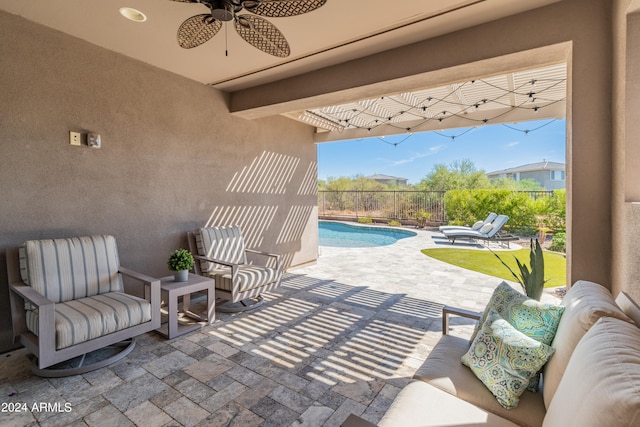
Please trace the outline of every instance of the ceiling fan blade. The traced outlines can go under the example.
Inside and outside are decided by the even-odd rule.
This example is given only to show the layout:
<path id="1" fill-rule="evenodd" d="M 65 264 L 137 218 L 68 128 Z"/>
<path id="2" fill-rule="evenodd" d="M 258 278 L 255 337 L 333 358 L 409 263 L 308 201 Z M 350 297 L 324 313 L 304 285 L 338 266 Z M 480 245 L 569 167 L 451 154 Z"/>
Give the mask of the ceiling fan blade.
<path id="1" fill-rule="evenodd" d="M 265 19 L 253 15 L 245 14 L 238 16 L 234 23 L 235 29 L 242 38 L 250 44 L 266 53 L 274 56 L 283 58 L 290 55 L 290 48 L 287 41 L 284 36 L 275 26 Z"/>
<path id="2" fill-rule="evenodd" d="M 220 29 L 222 25 L 221 21 L 216 20 L 209 14 L 201 14 L 199 15 L 193 16 L 184 21 L 180 26 L 177 33 L 178 44 L 183 48 L 188 49 L 196 47 L 211 39 Z"/>
<path id="3" fill-rule="evenodd" d="M 247 10 L 257 15 L 268 17 L 287 17 L 299 15 L 318 9 L 326 3 L 326 0 L 263 0 L 256 8 L 247 8 Z"/>

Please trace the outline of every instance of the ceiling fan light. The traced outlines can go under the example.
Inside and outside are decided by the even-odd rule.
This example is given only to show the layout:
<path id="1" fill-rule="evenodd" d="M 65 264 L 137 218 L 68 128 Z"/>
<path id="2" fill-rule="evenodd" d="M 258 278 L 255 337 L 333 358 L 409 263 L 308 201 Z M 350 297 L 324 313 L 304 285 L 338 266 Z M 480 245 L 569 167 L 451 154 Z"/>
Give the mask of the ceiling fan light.
<path id="1" fill-rule="evenodd" d="M 145 22 L 147 19 L 146 15 L 140 11 L 129 7 L 122 7 L 119 9 L 119 13 L 124 17 L 129 20 L 136 22 Z"/>

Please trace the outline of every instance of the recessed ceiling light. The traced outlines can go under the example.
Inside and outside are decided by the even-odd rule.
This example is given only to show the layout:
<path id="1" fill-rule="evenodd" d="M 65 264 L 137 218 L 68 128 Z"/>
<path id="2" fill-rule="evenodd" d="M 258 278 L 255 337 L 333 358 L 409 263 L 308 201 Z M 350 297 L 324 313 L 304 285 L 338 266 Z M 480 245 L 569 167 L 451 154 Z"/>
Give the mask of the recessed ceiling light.
<path id="1" fill-rule="evenodd" d="M 138 10 L 128 7 L 123 7 L 119 9 L 119 13 L 126 18 L 132 21 L 137 22 L 143 22 L 147 20 L 147 18 L 145 14 Z"/>

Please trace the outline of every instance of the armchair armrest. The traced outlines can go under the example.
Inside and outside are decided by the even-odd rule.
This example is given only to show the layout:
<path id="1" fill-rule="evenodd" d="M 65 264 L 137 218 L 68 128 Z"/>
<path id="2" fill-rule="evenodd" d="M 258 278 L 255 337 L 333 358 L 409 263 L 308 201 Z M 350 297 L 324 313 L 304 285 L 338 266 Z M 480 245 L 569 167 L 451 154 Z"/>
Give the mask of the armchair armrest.
<path id="1" fill-rule="evenodd" d="M 41 345 L 47 345 L 51 348 L 55 348 L 55 303 L 42 295 L 26 284 L 14 283 L 10 285 L 10 291 L 15 295 L 34 306 L 38 311 L 38 340 Z M 21 318 L 14 320 L 14 339 L 22 333 L 26 331 L 24 308 L 24 304 L 20 304 L 21 309 L 18 309 L 18 302 L 12 297 L 12 311 Z"/>
<path id="2" fill-rule="evenodd" d="M 239 266 L 237 265 L 239 264 L 234 264 L 229 262 L 216 259 L 209 257 L 193 254 L 193 257 L 196 259 L 210 262 L 226 266 L 232 268 Z"/>
<path id="3" fill-rule="evenodd" d="M 280 269 L 281 256 L 278 254 L 270 253 L 254 249 L 245 249 L 246 252 L 252 253 L 264 256 L 269 257 L 275 258 L 276 262 L 276 267 L 279 271 Z"/>
<path id="4" fill-rule="evenodd" d="M 119 272 L 122 274 L 143 282 L 151 286 L 152 282 L 158 281 L 157 279 L 143 274 L 122 266 L 119 267 Z"/>
<path id="5" fill-rule="evenodd" d="M 475 320 L 480 320 L 482 313 L 477 312 L 460 308 L 453 307 L 444 305 L 442 311 L 442 331 L 443 335 L 447 335 L 449 330 L 449 316 L 451 314 Z"/>
<path id="6" fill-rule="evenodd" d="M 25 284 L 10 284 L 10 290 L 14 292 L 20 296 L 23 300 L 27 301 L 35 306 L 39 308 L 48 304 L 54 304 L 54 302 L 48 299 L 38 292 L 29 286 Z"/>
<path id="7" fill-rule="evenodd" d="M 239 265 L 225 261 L 220 260 L 204 256 L 193 254 L 193 257 L 196 259 L 210 262 L 226 266 L 232 269 L 231 270 L 232 279 L 235 280 L 237 273 Z"/>
<path id="8" fill-rule="evenodd" d="M 139 281 L 143 283 L 144 287 L 144 298 L 150 302 L 151 306 L 151 320 L 155 325 L 155 329 L 160 327 L 161 320 L 160 316 L 161 294 L 161 282 L 160 280 L 122 266 L 119 266 L 119 273 Z"/>

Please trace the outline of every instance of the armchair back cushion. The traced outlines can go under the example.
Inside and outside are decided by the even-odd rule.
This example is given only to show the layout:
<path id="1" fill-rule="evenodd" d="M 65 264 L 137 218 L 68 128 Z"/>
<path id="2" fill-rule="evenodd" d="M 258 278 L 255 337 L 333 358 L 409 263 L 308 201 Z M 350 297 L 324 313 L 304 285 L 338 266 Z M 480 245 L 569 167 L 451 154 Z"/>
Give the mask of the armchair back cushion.
<path id="1" fill-rule="evenodd" d="M 55 303 L 59 303 L 111 292 L 123 292 L 122 280 L 118 272 L 119 268 L 119 261 L 115 238 L 107 235 L 97 235 L 84 237 L 26 241 L 19 249 L 20 271 L 22 280 L 43 296 Z"/>
<path id="2" fill-rule="evenodd" d="M 235 264 L 247 264 L 247 260 L 245 250 L 245 246 L 241 230 L 239 226 L 222 226 L 220 227 L 212 227 L 200 228 L 196 231 L 195 236 L 196 244 L 199 255 L 208 257 Z M 210 273 L 215 270 L 226 270 L 226 266 L 205 261 L 200 261 L 200 264 L 202 273 Z"/>

